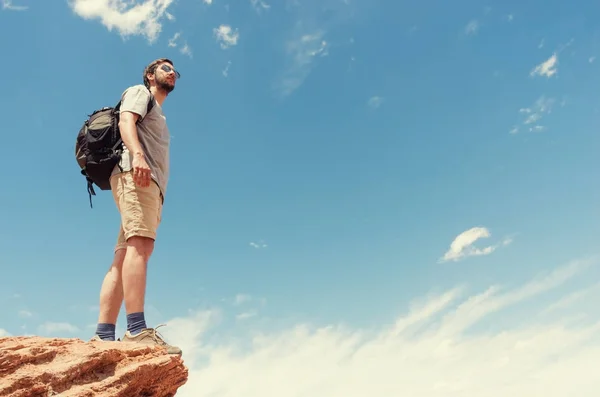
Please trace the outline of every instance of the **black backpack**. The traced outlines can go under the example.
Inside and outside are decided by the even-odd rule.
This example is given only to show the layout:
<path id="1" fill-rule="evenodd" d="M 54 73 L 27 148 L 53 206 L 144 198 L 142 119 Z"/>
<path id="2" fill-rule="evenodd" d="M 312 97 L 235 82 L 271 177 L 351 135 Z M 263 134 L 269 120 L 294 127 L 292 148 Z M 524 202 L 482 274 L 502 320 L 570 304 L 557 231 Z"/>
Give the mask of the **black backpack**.
<path id="1" fill-rule="evenodd" d="M 114 167 L 119 163 L 123 150 L 123 144 L 118 126 L 121 101 L 114 107 L 104 107 L 94 111 L 82 125 L 77 136 L 75 148 L 75 155 L 82 175 L 86 178 L 90 204 L 93 209 L 91 195 L 96 195 L 93 184 L 97 186 L 102 190 L 111 190 L 110 179 Z M 147 108 L 148 114 L 154 106 L 154 98 L 151 93 Z"/>

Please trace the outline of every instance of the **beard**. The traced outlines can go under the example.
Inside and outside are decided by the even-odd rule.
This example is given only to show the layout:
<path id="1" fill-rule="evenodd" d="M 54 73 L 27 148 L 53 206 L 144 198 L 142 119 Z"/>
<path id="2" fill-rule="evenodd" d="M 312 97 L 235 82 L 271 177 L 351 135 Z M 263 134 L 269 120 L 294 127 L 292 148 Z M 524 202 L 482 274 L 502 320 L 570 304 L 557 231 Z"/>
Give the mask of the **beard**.
<path id="1" fill-rule="evenodd" d="M 159 78 L 157 77 L 156 83 L 158 88 L 164 91 L 168 94 L 174 90 L 175 86 L 174 84 L 169 82 L 166 78 Z"/>

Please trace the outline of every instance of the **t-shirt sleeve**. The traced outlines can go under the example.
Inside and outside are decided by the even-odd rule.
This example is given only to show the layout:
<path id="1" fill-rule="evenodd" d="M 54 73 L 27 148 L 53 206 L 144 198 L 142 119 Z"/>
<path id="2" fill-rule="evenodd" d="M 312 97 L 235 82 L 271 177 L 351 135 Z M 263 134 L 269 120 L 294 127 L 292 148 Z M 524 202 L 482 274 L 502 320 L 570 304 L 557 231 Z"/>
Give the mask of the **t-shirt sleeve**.
<path id="1" fill-rule="evenodd" d="M 123 94 L 120 109 L 121 113 L 122 112 L 126 111 L 135 113 L 139 115 L 142 120 L 146 115 L 148 103 L 150 99 L 150 95 L 148 90 L 142 86 L 135 86 L 128 88 Z"/>

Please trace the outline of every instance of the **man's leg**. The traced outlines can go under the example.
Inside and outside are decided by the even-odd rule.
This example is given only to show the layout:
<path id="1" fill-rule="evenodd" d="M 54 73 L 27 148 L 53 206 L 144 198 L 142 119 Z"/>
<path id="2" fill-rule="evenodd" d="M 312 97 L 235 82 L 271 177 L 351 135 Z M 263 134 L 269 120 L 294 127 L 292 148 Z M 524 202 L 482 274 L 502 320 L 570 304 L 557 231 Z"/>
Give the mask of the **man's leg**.
<path id="1" fill-rule="evenodd" d="M 131 172 L 126 172 L 113 177 L 111 185 L 114 197 L 121 214 L 122 224 L 127 247 L 122 269 L 123 289 L 127 318 L 127 330 L 121 341 L 164 346 L 170 354 L 181 354 L 181 349 L 166 344 L 153 328 L 148 328 L 145 319 L 144 310 L 148 261 L 154 249 L 154 242 L 157 230 L 161 220 L 162 206 L 162 199 L 159 188 L 155 183 L 151 183 L 149 187 L 142 188 L 136 185 Z"/>
<path id="2" fill-rule="evenodd" d="M 123 301 L 122 270 L 123 260 L 125 256 L 125 249 L 116 249 L 113 261 L 110 268 L 106 274 L 103 281 L 100 293 L 100 308 L 96 333 L 102 340 L 115 341 L 115 329 L 117 320 L 121 305 Z"/>
<path id="3" fill-rule="evenodd" d="M 136 335 L 147 327 L 144 314 L 145 295 L 147 275 L 147 265 L 154 248 L 154 240 L 147 237 L 143 237 L 133 236 L 128 239 L 126 252 L 123 264 L 123 287 L 125 304 L 127 316 L 127 329 L 132 335 Z"/>

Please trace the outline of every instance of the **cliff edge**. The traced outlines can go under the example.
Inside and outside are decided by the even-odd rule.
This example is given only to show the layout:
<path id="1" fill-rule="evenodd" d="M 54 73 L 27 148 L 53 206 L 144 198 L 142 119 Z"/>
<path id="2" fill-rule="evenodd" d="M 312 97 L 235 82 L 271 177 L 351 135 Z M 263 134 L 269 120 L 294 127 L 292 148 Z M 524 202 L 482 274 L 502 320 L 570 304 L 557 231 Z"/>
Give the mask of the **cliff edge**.
<path id="1" fill-rule="evenodd" d="M 19 336 L 0 338 L 0 397 L 30 397 L 62 396 L 67 397 L 100 396 L 122 397 L 131 396 L 174 396 L 178 389 L 187 382 L 188 372 L 180 356 L 167 354 L 164 348 L 156 346 L 142 346 L 138 344 L 119 342 L 88 342 L 80 339 L 48 338 L 34 336 L 28 337 Z"/>

